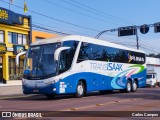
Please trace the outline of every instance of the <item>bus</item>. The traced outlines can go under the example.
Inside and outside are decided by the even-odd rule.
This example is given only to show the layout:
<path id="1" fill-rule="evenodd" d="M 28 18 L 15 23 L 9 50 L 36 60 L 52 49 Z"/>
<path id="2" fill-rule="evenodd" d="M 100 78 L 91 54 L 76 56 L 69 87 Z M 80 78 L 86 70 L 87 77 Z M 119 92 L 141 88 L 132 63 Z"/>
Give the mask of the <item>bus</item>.
<path id="1" fill-rule="evenodd" d="M 128 92 L 136 92 L 137 88 L 146 86 L 146 56 L 144 52 L 140 50 L 133 49 L 117 44 L 98 39 L 91 38 L 83 36 L 75 35 L 70 35 L 68 36 L 64 36 L 53 38 L 46 39 L 34 42 L 30 46 L 26 53 L 22 82 L 23 92 L 25 94 L 43 94 L 50 98 L 54 98 L 55 95 L 66 94 L 73 94 L 77 97 L 81 97 L 86 95 L 88 93 L 93 91 L 108 92 L 106 91 L 120 90 Z M 17 55 L 16 61 L 18 61 L 20 55 Z"/>

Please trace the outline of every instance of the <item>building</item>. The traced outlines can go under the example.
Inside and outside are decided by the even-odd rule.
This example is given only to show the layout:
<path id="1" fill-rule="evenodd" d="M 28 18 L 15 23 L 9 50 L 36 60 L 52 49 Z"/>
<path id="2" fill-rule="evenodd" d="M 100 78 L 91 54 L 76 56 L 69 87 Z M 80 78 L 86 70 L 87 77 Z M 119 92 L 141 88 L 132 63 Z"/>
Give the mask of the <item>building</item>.
<path id="1" fill-rule="evenodd" d="M 160 59 L 160 58 L 146 57 L 147 71 L 147 73 L 153 73 L 157 71 L 157 73 L 158 71 L 160 76 Z M 158 68 L 159 70 L 157 70 Z"/>
<path id="2" fill-rule="evenodd" d="M 7 83 L 8 79 L 9 80 L 21 79 L 22 75 L 23 67 L 24 56 L 23 55 L 20 59 L 20 65 L 18 66 L 16 66 L 15 62 L 15 58 L 18 53 L 22 51 L 27 50 L 32 38 L 31 37 L 32 33 L 31 23 L 31 16 L 28 16 L 20 14 L 14 13 L 13 11 L 0 7 L 0 83 L 3 84 Z"/>
<path id="3" fill-rule="evenodd" d="M 147 74 L 154 74 L 156 78 L 157 82 L 157 83 L 160 87 L 160 58 L 147 57 L 146 59 L 147 69 Z"/>
<path id="4" fill-rule="evenodd" d="M 33 30 L 32 33 L 32 42 L 33 42 L 47 38 L 56 37 L 58 35 L 54 34 L 53 34 L 45 32 Z"/>

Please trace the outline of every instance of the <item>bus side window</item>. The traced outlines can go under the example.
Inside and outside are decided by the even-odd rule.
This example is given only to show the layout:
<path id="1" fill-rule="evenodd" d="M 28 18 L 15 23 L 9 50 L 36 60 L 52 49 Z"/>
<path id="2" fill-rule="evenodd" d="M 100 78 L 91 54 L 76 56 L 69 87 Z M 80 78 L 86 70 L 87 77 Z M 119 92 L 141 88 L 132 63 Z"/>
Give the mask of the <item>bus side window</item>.
<path id="1" fill-rule="evenodd" d="M 60 55 L 59 68 L 59 74 L 60 74 L 70 69 L 71 67 L 75 52 L 77 48 L 78 42 L 76 41 L 66 41 L 64 42 L 63 43 L 63 47 L 69 47 L 71 48 L 67 50 L 63 50 Z"/>
<path id="2" fill-rule="evenodd" d="M 93 50 L 90 48 L 90 44 L 88 43 L 83 42 L 81 45 L 78 57 L 77 62 L 78 63 L 86 60 L 90 60 L 89 59 L 88 51 Z"/>

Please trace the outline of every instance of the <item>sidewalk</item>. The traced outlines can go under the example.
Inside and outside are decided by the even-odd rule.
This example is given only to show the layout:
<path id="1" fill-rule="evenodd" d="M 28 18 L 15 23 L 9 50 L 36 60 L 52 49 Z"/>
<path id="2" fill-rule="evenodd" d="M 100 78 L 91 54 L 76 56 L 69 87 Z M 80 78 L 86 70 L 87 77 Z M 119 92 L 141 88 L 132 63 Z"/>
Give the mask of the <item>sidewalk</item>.
<path id="1" fill-rule="evenodd" d="M 22 91 L 22 86 L 20 85 L 15 85 L 11 86 L 0 86 L 0 96 L 3 95 L 3 96 L 6 95 L 12 95 L 19 94 L 23 94 Z"/>
<path id="2" fill-rule="evenodd" d="M 0 96 L 8 95 L 23 94 L 22 91 L 22 81 L 20 80 L 16 80 L 14 81 L 10 81 L 6 84 L 0 84 Z"/>

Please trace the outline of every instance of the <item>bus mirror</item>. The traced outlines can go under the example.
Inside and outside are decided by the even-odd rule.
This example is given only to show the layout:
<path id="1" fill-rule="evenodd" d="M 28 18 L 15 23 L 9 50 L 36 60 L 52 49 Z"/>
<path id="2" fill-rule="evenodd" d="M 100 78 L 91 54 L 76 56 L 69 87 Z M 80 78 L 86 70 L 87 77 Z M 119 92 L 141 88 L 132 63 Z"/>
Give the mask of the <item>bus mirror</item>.
<path id="1" fill-rule="evenodd" d="M 57 49 L 54 54 L 54 60 L 57 61 L 59 57 L 60 52 L 67 49 L 70 49 L 70 47 L 61 47 Z"/>
<path id="2" fill-rule="evenodd" d="M 24 52 L 20 52 L 20 53 L 16 55 L 16 64 L 18 67 L 19 63 L 19 57 L 22 55 L 26 54 L 26 51 L 22 51 Z"/>

